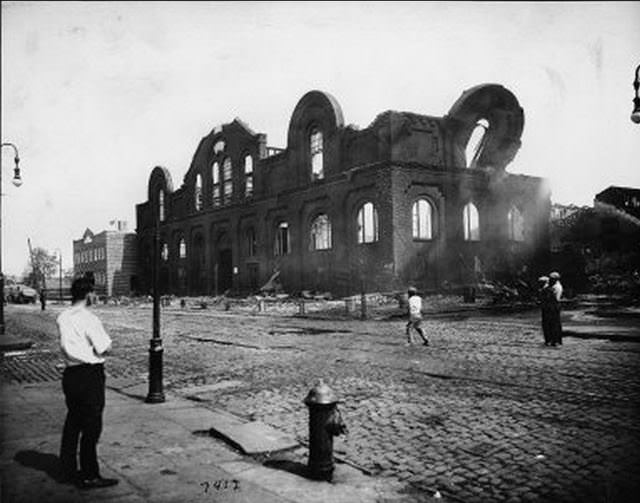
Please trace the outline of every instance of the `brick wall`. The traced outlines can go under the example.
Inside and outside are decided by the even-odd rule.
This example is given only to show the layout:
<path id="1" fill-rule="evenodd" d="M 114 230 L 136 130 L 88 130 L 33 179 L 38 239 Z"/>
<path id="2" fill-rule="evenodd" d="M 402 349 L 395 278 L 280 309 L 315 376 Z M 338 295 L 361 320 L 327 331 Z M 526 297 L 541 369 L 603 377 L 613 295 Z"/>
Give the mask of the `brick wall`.
<path id="1" fill-rule="evenodd" d="M 107 260 L 108 296 L 114 296 L 131 295 L 131 278 L 135 274 L 136 270 L 137 255 L 136 250 L 136 236 L 132 233 L 124 233 L 107 231 Z"/>

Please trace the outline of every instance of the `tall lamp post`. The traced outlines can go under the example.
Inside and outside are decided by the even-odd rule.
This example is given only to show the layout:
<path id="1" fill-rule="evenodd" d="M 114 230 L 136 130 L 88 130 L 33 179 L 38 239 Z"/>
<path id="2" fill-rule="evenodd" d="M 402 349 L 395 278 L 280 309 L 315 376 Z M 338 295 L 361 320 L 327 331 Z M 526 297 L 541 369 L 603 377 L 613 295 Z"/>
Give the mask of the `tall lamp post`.
<path id="1" fill-rule="evenodd" d="M 639 95 L 640 81 L 640 66 L 639 64 L 635 71 L 635 79 L 633 85 L 635 92 L 635 96 L 633 100 L 634 108 L 630 118 L 635 123 L 640 123 L 640 99 Z"/>
<path id="2" fill-rule="evenodd" d="M 59 302 L 62 303 L 62 254 L 61 249 L 57 248 L 54 250 L 58 252 L 59 264 Z"/>
<path id="3" fill-rule="evenodd" d="M 0 303 L 0 335 L 5 335 L 4 305 L 5 301 L 4 288 L 4 276 L 2 272 L 2 243 L 1 239 L 2 235 L 2 212 L 1 208 L 2 194 L 0 193 L 0 290 L 2 293 L 2 300 Z M 22 186 L 22 181 L 20 173 L 19 162 L 20 161 L 17 147 L 11 143 L 2 143 L 0 147 L 12 147 L 14 151 L 14 161 L 15 163 L 13 183 L 16 187 Z M 2 179 L 1 168 L 0 170 L 0 191 L 1 193 L 1 185 Z"/>
<path id="4" fill-rule="evenodd" d="M 163 391 L 163 378 L 162 374 L 163 352 L 162 341 L 160 335 L 160 296 L 159 287 L 160 249 L 159 208 L 154 208 L 153 212 L 155 215 L 155 224 L 153 254 L 153 332 L 149 350 L 149 390 L 145 401 L 148 403 L 161 403 L 165 401 L 165 397 Z"/>

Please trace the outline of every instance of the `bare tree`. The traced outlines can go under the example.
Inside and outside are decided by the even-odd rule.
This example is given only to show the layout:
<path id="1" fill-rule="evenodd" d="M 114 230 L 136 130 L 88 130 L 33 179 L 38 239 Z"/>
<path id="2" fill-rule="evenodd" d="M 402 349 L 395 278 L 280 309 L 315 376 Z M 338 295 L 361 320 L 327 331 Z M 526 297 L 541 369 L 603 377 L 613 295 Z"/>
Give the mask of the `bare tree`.
<path id="1" fill-rule="evenodd" d="M 31 267 L 26 269 L 23 274 L 24 278 L 24 283 L 38 289 L 41 288 L 46 288 L 46 277 L 49 277 L 53 275 L 57 272 L 59 263 L 57 257 L 54 253 L 50 253 L 45 249 L 40 247 L 36 247 L 31 250 Z"/>

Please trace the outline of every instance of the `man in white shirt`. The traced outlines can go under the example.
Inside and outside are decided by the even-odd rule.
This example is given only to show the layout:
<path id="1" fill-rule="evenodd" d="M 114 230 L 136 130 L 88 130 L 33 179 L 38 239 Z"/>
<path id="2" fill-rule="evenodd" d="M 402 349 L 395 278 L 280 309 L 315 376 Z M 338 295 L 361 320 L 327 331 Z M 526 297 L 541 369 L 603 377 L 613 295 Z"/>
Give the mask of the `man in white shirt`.
<path id="1" fill-rule="evenodd" d="M 562 345 L 562 331 L 560 301 L 563 294 L 563 288 L 560 282 L 560 274 L 555 271 L 549 274 L 549 288 L 552 293 L 551 298 L 552 306 L 551 329 L 551 346 Z"/>
<path id="2" fill-rule="evenodd" d="M 407 345 L 412 344 L 413 340 L 411 329 L 413 329 L 419 334 L 423 341 L 423 345 L 428 346 L 429 344 L 421 325 L 422 321 L 422 298 L 417 294 L 417 290 L 413 287 L 409 287 L 408 292 L 409 314 L 409 320 L 406 326 Z"/>
<path id="3" fill-rule="evenodd" d="M 111 340 L 99 319 L 87 307 L 87 299 L 93 290 L 93 283 L 87 278 L 79 278 L 74 281 L 71 288 L 72 298 L 72 306 L 61 313 L 57 319 L 61 348 L 66 364 L 62 384 L 68 411 L 64 426 L 60 451 L 63 480 L 79 484 L 81 488 L 87 489 L 112 486 L 119 482 L 115 479 L 101 478 L 97 457 L 97 445 L 102 429 L 102 415 L 105 403 L 105 391 L 104 354 L 111 349 Z M 80 442 L 80 472 L 77 471 L 77 460 L 78 442 Z"/>

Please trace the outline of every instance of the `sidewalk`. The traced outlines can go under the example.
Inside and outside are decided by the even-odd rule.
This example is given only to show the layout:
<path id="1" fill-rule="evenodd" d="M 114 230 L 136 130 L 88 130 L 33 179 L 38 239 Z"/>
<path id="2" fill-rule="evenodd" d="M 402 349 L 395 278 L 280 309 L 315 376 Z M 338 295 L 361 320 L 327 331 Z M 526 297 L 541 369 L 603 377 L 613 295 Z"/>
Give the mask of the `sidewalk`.
<path id="1" fill-rule="evenodd" d="M 66 410 L 60 382 L 26 385 L 0 385 L 0 465 L 1 475 L 0 500 L 7 503 L 40 501 L 68 503 L 93 501 L 116 502 L 212 502 L 309 503 L 398 502 L 406 498 L 398 492 L 398 486 L 388 480 L 372 478 L 347 465 L 337 464 L 333 483 L 313 481 L 299 475 L 305 467 L 283 462 L 280 469 L 268 467 L 208 434 L 211 428 L 223 430 L 243 420 L 225 413 L 207 409 L 190 400 L 167 394 L 165 404 L 146 404 L 140 394 L 141 386 L 118 389 L 119 384 L 108 380 L 103 432 L 98 450 L 103 476 L 120 479 L 118 486 L 103 489 L 83 490 L 56 482 L 59 443 Z"/>

